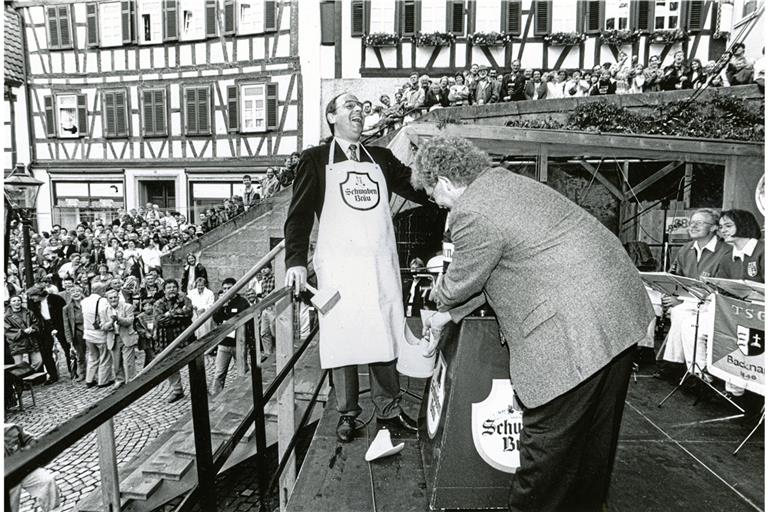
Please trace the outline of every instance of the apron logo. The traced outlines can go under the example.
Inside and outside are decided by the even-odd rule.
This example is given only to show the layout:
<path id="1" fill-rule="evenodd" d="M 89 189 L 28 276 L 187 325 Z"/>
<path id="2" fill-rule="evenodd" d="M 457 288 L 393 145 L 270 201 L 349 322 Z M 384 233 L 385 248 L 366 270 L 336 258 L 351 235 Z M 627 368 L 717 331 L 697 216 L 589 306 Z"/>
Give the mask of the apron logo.
<path id="1" fill-rule="evenodd" d="M 753 261 L 748 263 L 747 269 L 747 273 L 749 277 L 756 277 L 758 273 L 757 267 L 757 263 Z"/>
<path id="2" fill-rule="evenodd" d="M 752 357 L 762 355 L 764 352 L 764 330 L 737 325 L 737 343 L 742 353 L 746 356 Z"/>
<path id="3" fill-rule="evenodd" d="M 495 469 L 508 473 L 514 473 L 520 465 L 520 437 L 522 429 L 522 411 L 518 410 L 515 404 L 513 389 L 511 383 L 508 379 L 493 379 L 492 388 L 488 396 L 481 403 L 472 403 L 471 429 L 475 448 L 477 452 L 484 461 Z"/>
<path id="4" fill-rule="evenodd" d="M 339 185 L 344 202 L 350 207 L 357 210 L 371 210 L 378 206 L 380 199 L 380 191 L 379 184 L 371 179 L 368 173 L 353 172 L 349 172 L 346 180 Z"/>

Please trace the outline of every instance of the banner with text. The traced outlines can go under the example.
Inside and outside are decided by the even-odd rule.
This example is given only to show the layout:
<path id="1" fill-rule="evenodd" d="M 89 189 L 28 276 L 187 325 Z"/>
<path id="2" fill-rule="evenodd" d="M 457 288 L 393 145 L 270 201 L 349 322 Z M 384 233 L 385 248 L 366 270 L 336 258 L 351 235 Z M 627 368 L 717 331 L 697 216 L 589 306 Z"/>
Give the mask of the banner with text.
<path id="1" fill-rule="evenodd" d="M 750 302 L 715 294 L 714 303 L 715 314 L 712 340 L 707 347 L 707 364 L 709 373 L 728 382 L 765 396 L 765 375 L 764 342 L 765 318 L 764 303 Z"/>

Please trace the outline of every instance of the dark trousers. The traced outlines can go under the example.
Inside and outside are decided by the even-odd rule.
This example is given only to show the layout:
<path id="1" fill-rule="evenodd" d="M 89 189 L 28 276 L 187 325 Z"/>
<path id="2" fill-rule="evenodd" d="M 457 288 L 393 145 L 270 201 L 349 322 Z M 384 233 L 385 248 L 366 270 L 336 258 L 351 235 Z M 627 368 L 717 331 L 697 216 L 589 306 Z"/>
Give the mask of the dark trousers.
<path id="1" fill-rule="evenodd" d="M 512 479 L 509 500 L 509 511 L 551 511 L 601 511 L 606 501 L 627 389 L 636 350 L 634 345 L 615 358 L 604 368 L 572 390 L 539 407 L 524 410 L 521 437 L 520 466 Z"/>
<path id="2" fill-rule="evenodd" d="M 79 378 L 85 379 L 86 369 L 87 365 L 86 352 L 86 345 L 85 340 L 81 337 L 77 337 L 73 342 L 73 346 L 75 350 L 76 354 L 76 377 Z M 72 371 L 72 367 L 70 364 L 70 371 Z"/>
<path id="3" fill-rule="evenodd" d="M 50 331 L 44 331 L 39 338 L 39 348 L 45 370 L 51 379 L 59 379 L 58 371 L 55 360 L 53 356 L 53 350 L 54 344 L 53 337 L 50 333 Z"/>
<path id="4" fill-rule="evenodd" d="M 381 363 L 373 363 L 368 365 L 369 369 L 372 400 L 374 404 L 378 418 L 387 419 L 397 416 L 400 412 L 400 397 L 399 374 L 396 372 L 396 361 Z M 355 365 L 336 368 L 332 369 L 333 382 L 338 412 L 343 415 L 358 416 L 362 410 L 359 405 L 359 390 L 358 367 Z"/>

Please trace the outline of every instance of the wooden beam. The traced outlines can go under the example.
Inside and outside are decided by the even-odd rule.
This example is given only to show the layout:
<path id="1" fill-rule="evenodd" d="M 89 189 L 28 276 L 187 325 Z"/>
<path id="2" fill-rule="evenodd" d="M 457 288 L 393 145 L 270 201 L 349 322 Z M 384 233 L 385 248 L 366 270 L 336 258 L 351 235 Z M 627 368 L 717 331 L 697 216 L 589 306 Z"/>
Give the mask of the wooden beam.
<path id="1" fill-rule="evenodd" d="M 625 200 L 624 194 L 620 191 L 616 185 L 615 185 L 596 168 L 587 162 L 582 160 L 578 162 L 588 171 L 616 197 L 621 201 Z"/>
<path id="2" fill-rule="evenodd" d="M 681 165 L 685 162 L 675 161 L 677 162 L 672 162 L 661 169 L 643 181 L 634 188 L 634 194 L 638 194 L 675 170 Z"/>
<path id="3" fill-rule="evenodd" d="M 216 503 L 216 488 L 215 484 L 216 472 L 213 461 L 207 387 L 205 370 L 204 355 L 200 355 L 189 363 L 190 396 L 191 400 L 196 459 L 197 479 L 197 486 L 199 493 L 201 510 L 216 512 L 217 508 Z"/>
<path id="4" fill-rule="evenodd" d="M 541 144 L 539 149 L 539 153 L 537 159 L 537 178 L 541 183 L 546 183 L 548 179 L 548 152 L 549 148 L 545 145 Z"/>
<path id="5" fill-rule="evenodd" d="M 691 208 L 691 191 L 693 172 L 693 164 L 689 162 L 685 162 L 685 172 L 683 193 L 684 195 L 684 206 L 687 210 Z"/>
<path id="6" fill-rule="evenodd" d="M 102 501 L 104 506 L 104 510 L 121 510 L 120 499 L 119 479 L 117 467 L 113 420 L 111 417 L 97 428 L 97 443 L 98 447 L 101 482 Z"/>

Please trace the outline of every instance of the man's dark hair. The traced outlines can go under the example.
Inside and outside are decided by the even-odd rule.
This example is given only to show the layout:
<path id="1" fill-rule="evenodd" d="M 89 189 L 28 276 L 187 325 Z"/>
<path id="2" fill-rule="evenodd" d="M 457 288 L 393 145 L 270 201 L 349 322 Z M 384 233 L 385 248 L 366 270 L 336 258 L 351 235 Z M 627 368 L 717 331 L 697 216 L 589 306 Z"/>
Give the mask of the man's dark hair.
<path id="1" fill-rule="evenodd" d="M 336 113 L 336 102 L 339 97 L 343 96 L 347 92 L 342 92 L 331 99 L 327 105 L 325 111 L 325 119 L 329 126 L 331 133 L 335 134 L 334 124 L 328 121 L 328 114 Z"/>
<path id="2" fill-rule="evenodd" d="M 370 100 L 366 100 L 362 102 L 362 106 L 363 105 L 367 104 L 372 106 L 372 102 Z"/>
<path id="3" fill-rule="evenodd" d="M 165 280 L 164 285 L 164 289 L 168 287 L 170 285 L 175 285 L 178 289 L 179 285 L 178 283 L 175 279 L 171 278 L 172 279 Z"/>
<path id="4" fill-rule="evenodd" d="M 252 180 L 251 176 L 247 174 L 244 174 L 242 178 L 243 180 L 247 178 L 247 179 Z"/>
<path id="5" fill-rule="evenodd" d="M 229 284 L 230 285 L 235 285 L 237 281 L 232 277 L 226 277 L 222 282 L 222 286 Z"/>
<path id="6" fill-rule="evenodd" d="M 722 219 L 727 217 L 729 219 L 734 223 L 736 228 L 734 237 L 739 238 L 748 238 L 761 239 L 761 227 L 753 214 L 745 210 L 733 209 L 731 210 L 726 210 L 721 212 L 720 218 Z"/>
<path id="7" fill-rule="evenodd" d="M 739 48 L 744 49 L 746 48 L 744 43 L 740 42 L 734 43 L 731 49 L 732 52 L 738 49 Z"/>

